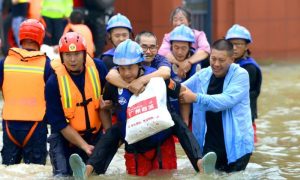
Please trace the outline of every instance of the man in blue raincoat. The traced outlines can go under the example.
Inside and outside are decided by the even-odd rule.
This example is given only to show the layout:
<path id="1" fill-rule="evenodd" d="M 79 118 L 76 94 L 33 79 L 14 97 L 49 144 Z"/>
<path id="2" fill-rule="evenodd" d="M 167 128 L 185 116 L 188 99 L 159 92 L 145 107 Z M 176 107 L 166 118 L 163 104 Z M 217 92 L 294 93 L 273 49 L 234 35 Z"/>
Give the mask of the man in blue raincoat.
<path id="1" fill-rule="evenodd" d="M 251 120 L 251 115 L 249 95 L 249 76 L 246 70 L 234 63 L 233 50 L 233 45 L 227 40 L 222 39 L 215 42 L 212 46 L 212 50 L 210 58 L 210 66 L 195 74 L 189 79 L 183 83 L 188 89 L 181 94 L 180 101 L 184 103 L 193 103 L 193 115 L 192 124 L 193 132 L 197 140 L 204 155 L 209 152 L 215 152 L 217 155 L 216 169 L 222 171 L 229 172 L 240 171 L 245 169 L 250 159 L 254 147 L 253 130 Z"/>

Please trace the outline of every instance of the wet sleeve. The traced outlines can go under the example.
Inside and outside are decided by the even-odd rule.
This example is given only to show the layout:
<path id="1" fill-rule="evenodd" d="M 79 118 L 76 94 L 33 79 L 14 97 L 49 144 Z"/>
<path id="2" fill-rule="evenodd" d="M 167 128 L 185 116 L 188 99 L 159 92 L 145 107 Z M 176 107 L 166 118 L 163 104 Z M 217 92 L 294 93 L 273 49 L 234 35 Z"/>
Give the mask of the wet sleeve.
<path id="1" fill-rule="evenodd" d="M 167 58 L 161 55 L 157 54 L 151 63 L 151 67 L 156 68 L 154 69 L 158 69 L 162 66 L 166 66 L 170 68 L 171 68 L 171 64 L 170 63 L 167 59 Z"/>
<path id="2" fill-rule="evenodd" d="M 110 55 L 103 55 L 101 56 L 101 60 L 105 65 L 108 70 L 109 70 L 116 66 L 117 65 L 113 63 L 113 57 Z"/>
<path id="3" fill-rule="evenodd" d="M 106 82 L 106 79 L 105 78 L 108 73 L 108 71 L 105 64 L 104 63 L 104 62 L 99 59 L 95 58 L 94 59 L 94 60 L 96 67 L 98 71 L 101 84 L 101 87 L 104 87 Z"/>
<path id="4" fill-rule="evenodd" d="M 48 121 L 51 126 L 51 132 L 59 132 L 68 125 L 68 124 L 65 117 L 61 101 L 61 97 L 60 95 L 59 88 L 56 75 L 52 74 L 49 78 L 46 84 L 45 90 L 46 108 L 46 117 Z"/>
<path id="5" fill-rule="evenodd" d="M 258 79 L 257 74 L 257 70 L 255 66 L 250 64 L 243 66 L 244 69 L 246 69 L 249 75 L 250 89 L 250 91 L 256 89 L 256 88 L 255 85 L 256 87 L 257 77 Z"/>
<path id="6" fill-rule="evenodd" d="M 103 94 L 103 99 L 106 100 L 112 100 L 113 104 L 116 104 L 118 101 L 118 89 L 114 86 L 111 84 L 107 82 L 104 87 Z"/>
<path id="7" fill-rule="evenodd" d="M 177 99 L 179 96 L 181 85 L 180 83 L 173 81 L 175 80 L 169 79 L 167 80 L 165 80 L 165 81 L 167 88 L 167 95 L 175 99 Z"/>
<path id="8" fill-rule="evenodd" d="M 50 61 L 49 57 L 46 57 L 46 60 L 44 74 L 44 80 L 45 82 L 49 79 L 50 75 L 54 73 L 54 71 L 51 66 L 50 64 L 51 60 Z"/>

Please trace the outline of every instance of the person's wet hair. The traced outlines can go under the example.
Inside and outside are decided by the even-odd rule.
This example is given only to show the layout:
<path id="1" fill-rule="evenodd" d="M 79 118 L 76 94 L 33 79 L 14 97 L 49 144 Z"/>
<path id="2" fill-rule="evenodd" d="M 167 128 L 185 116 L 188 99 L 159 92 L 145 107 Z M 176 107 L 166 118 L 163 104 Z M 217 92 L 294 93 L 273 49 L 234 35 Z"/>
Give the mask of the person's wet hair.
<path id="1" fill-rule="evenodd" d="M 73 24 L 82 24 L 84 21 L 84 15 L 82 11 L 78 10 L 73 10 L 73 11 L 70 16 L 70 22 Z"/>
<path id="2" fill-rule="evenodd" d="M 157 38 L 154 33 L 153 33 L 149 31 L 143 31 L 139 33 L 138 33 L 135 38 L 135 41 L 139 44 L 140 44 L 141 38 L 142 36 L 149 37 L 154 37 L 157 43 Z"/>
<path id="3" fill-rule="evenodd" d="M 189 22 L 190 25 L 191 21 L 191 14 L 190 12 L 187 8 L 180 6 L 176 8 L 171 12 L 170 19 L 171 23 L 173 20 L 174 16 L 180 12 L 182 12 L 185 17 L 186 17 L 188 22 Z"/>
<path id="4" fill-rule="evenodd" d="M 227 52 L 229 56 L 233 56 L 233 44 L 228 40 L 222 39 L 220 39 L 216 41 L 212 44 L 211 49 L 214 49 L 222 51 L 227 51 Z"/>

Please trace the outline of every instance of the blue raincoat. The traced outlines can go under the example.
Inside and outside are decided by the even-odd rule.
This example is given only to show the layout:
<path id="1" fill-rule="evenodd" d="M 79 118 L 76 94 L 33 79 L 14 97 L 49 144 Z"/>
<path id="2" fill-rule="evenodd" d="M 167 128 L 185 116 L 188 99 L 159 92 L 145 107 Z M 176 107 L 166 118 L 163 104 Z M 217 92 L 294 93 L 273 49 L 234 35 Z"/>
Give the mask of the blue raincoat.
<path id="1" fill-rule="evenodd" d="M 207 91 L 210 80 L 213 73 L 211 67 L 206 68 L 195 74 L 189 79 L 183 83 L 187 87 L 197 94 L 197 99 L 195 103 L 193 103 L 193 117 L 192 122 L 193 132 L 199 144 L 202 151 L 205 143 L 205 136 L 207 128 L 206 125 L 206 111 L 210 111 L 217 112 L 222 111 L 222 120 L 224 135 L 225 146 L 227 154 L 228 164 L 234 162 L 246 154 L 251 153 L 254 149 L 254 141 L 249 96 L 249 76 L 246 70 L 245 70 L 236 64 L 231 64 L 224 80 L 223 91 L 221 94 L 207 95 Z"/>

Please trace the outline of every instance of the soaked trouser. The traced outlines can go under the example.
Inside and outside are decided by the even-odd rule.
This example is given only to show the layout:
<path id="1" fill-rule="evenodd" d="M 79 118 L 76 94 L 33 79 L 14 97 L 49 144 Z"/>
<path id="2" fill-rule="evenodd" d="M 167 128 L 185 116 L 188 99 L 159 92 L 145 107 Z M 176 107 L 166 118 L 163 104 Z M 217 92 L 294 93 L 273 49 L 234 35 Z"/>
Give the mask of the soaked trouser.
<path id="1" fill-rule="evenodd" d="M 174 135 L 177 136 L 182 147 L 189 159 L 195 171 L 199 172 L 198 166 L 197 165 L 197 161 L 202 158 L 202 154 L 200 148 L 200 147 L 195 137 L 192 132 L 193 131 L 190 131 L 186 124 L 183 120 L 177 113 L 171 112 L 171 115 L 175 125 L 171 128 Z"/>
<path id="2" fill-rule="evenodd" d="M 246 167 L 249 162 L 252 153 L 245 154 L 245 155 L 238 159 L 236 161 L 229 164 L 228 163 L 227 155 L 226 152 L 219 152 L 211 148 L 204 146 L 204 154 L 206 154 L 209 152 L 215 152 L 217 155 L 217 159 L 215 167 L 217 170 L 226 172 L 227 173 L 228 173 L 245 170 Z"/>
<path id="3" fill-rule="evenodd" d="M 146 176 L 150 171 L 158 169 L 164 169 L 168 170 L 177 169 L 177 164 L 176 160 L 177 160 L 175 148 L 174 138 L 171 135 L 169 138 L 165 140 L 162 144 L 157 147 L 147 151 L 143 153 L 133 153 L 125 152 L 124 156 L 126 161 L 126 167 L 128 174 L 140 176 Z"/>
<path id="4" fill-rule="evenodd" d="M 88 164 L 93 166 L 96 173 L 101 174 L 105 173 L 119 146 L 119 143 L 122 138 L 120 128 L 118 124 L 111 127 L 101 138 L 96 145 L 92 155 L 89 159 L 87 163 Z M 184 122 L 180 116 L 175 113 L 171 113 L 172 118 L 175 124 L 171 129 L 173 134 L 177 136 L 181 145 L 188 157 L 192 165 L 197 172 L 199 171 L 197 164 L 197 161 L 202 157 L 201 154 L 200 147 L 197 141 L 192 133 Z"/>
<path id="5" fill-rule="evenodd" d="M 63 18 L 51 18 L 43 16 L 43 18 L 46 24 L 46 29 L 44 41 L 44 44 L 46 44 L 50 46 L 53 46 L 58 45 L 60 39 L 63 34 L 65 26 L 67 25 L 67 20 Z"/>
<path id="6" fill-rule="evenodd" d="M 100 56 L 103 52 L 104 47 L 106 42 L 105 39 L 106 33 L 106 29 L 105 14 L 98 14 L 101 12 L 97 11 L 98 12 L 89 11 L 88 17 L 86 19 L 85 24 L 91 29 L 95 46 L 95 57 L 100 57 Z"/>
<path id="7" fill-rule="evenodd" d="M 240 158 L 234 162 L 229 164 L 222 164 L 216 163 L 216 169 L 221 170 L 219 171 L 224 171 L 228 173 L 239 171 L 245 170 L 247 165 L 249 162 L 250 158 L 252 154 L 253 153 L 249 153 L 245 155 Z"/>
<path id="8" fill-rule="evenodd" d="M 52 133 L 48 138 L 48 142 L 50 145 L 49 154 L 54 176 L 58 177 L 63 176 L 61 177 L 72 175 L 72 171 L 69 164 L 69 157 L 74 153 L 78 154 L 83 160 L 85 163 L 89 157 L 88 156 L 83 150 L 74 145 L 70 143 L 65 139 L 61 133 Z M 87 143 L 91 145 L 95 145 L 98 140 L 101 136 L 101 133 L 96 133 L 98 134 L 92 135 L 92 134 L 87 137 L 83 136 L 83 138 Z"/>
<path id="9" fill-rule="evenodd" d="M 46 164 L 47 150 L 46 144 L 47 136 L 47 127 L 45 122 L 39 122 L 34 132 L 29 140 L 23 148 L 15 144 L 8 136 L 6 129 L 6 123 L 3 123 L 3 147 L 1 152 L 2 160 L 2 164 L 9 165 L 17 164 L 21 163 L 22 157 L 25 164 L 29 164 L 31 163 L 44 165 Z M 18 143 L 22 144 L 30 129 L 26 130 L 21 130 L 9 127 L 8 125 L 9 130 L 11 134 Z"/>
<path id="10" fill-rule="evenodd" d="M 108 129 L 104 135 L 102 135 L 95 147 L 95 148 L 92 154 L 89 159 L 88 158 L 87 164 L 91 165 L 94 167 L 94 171 L 98 174 L 104 174 L 117 151 L 119 147 L 120 142 L 122 138 L 122 137 L 120 129 L 118 122 L 112 126 L 112 127 Z"/>

